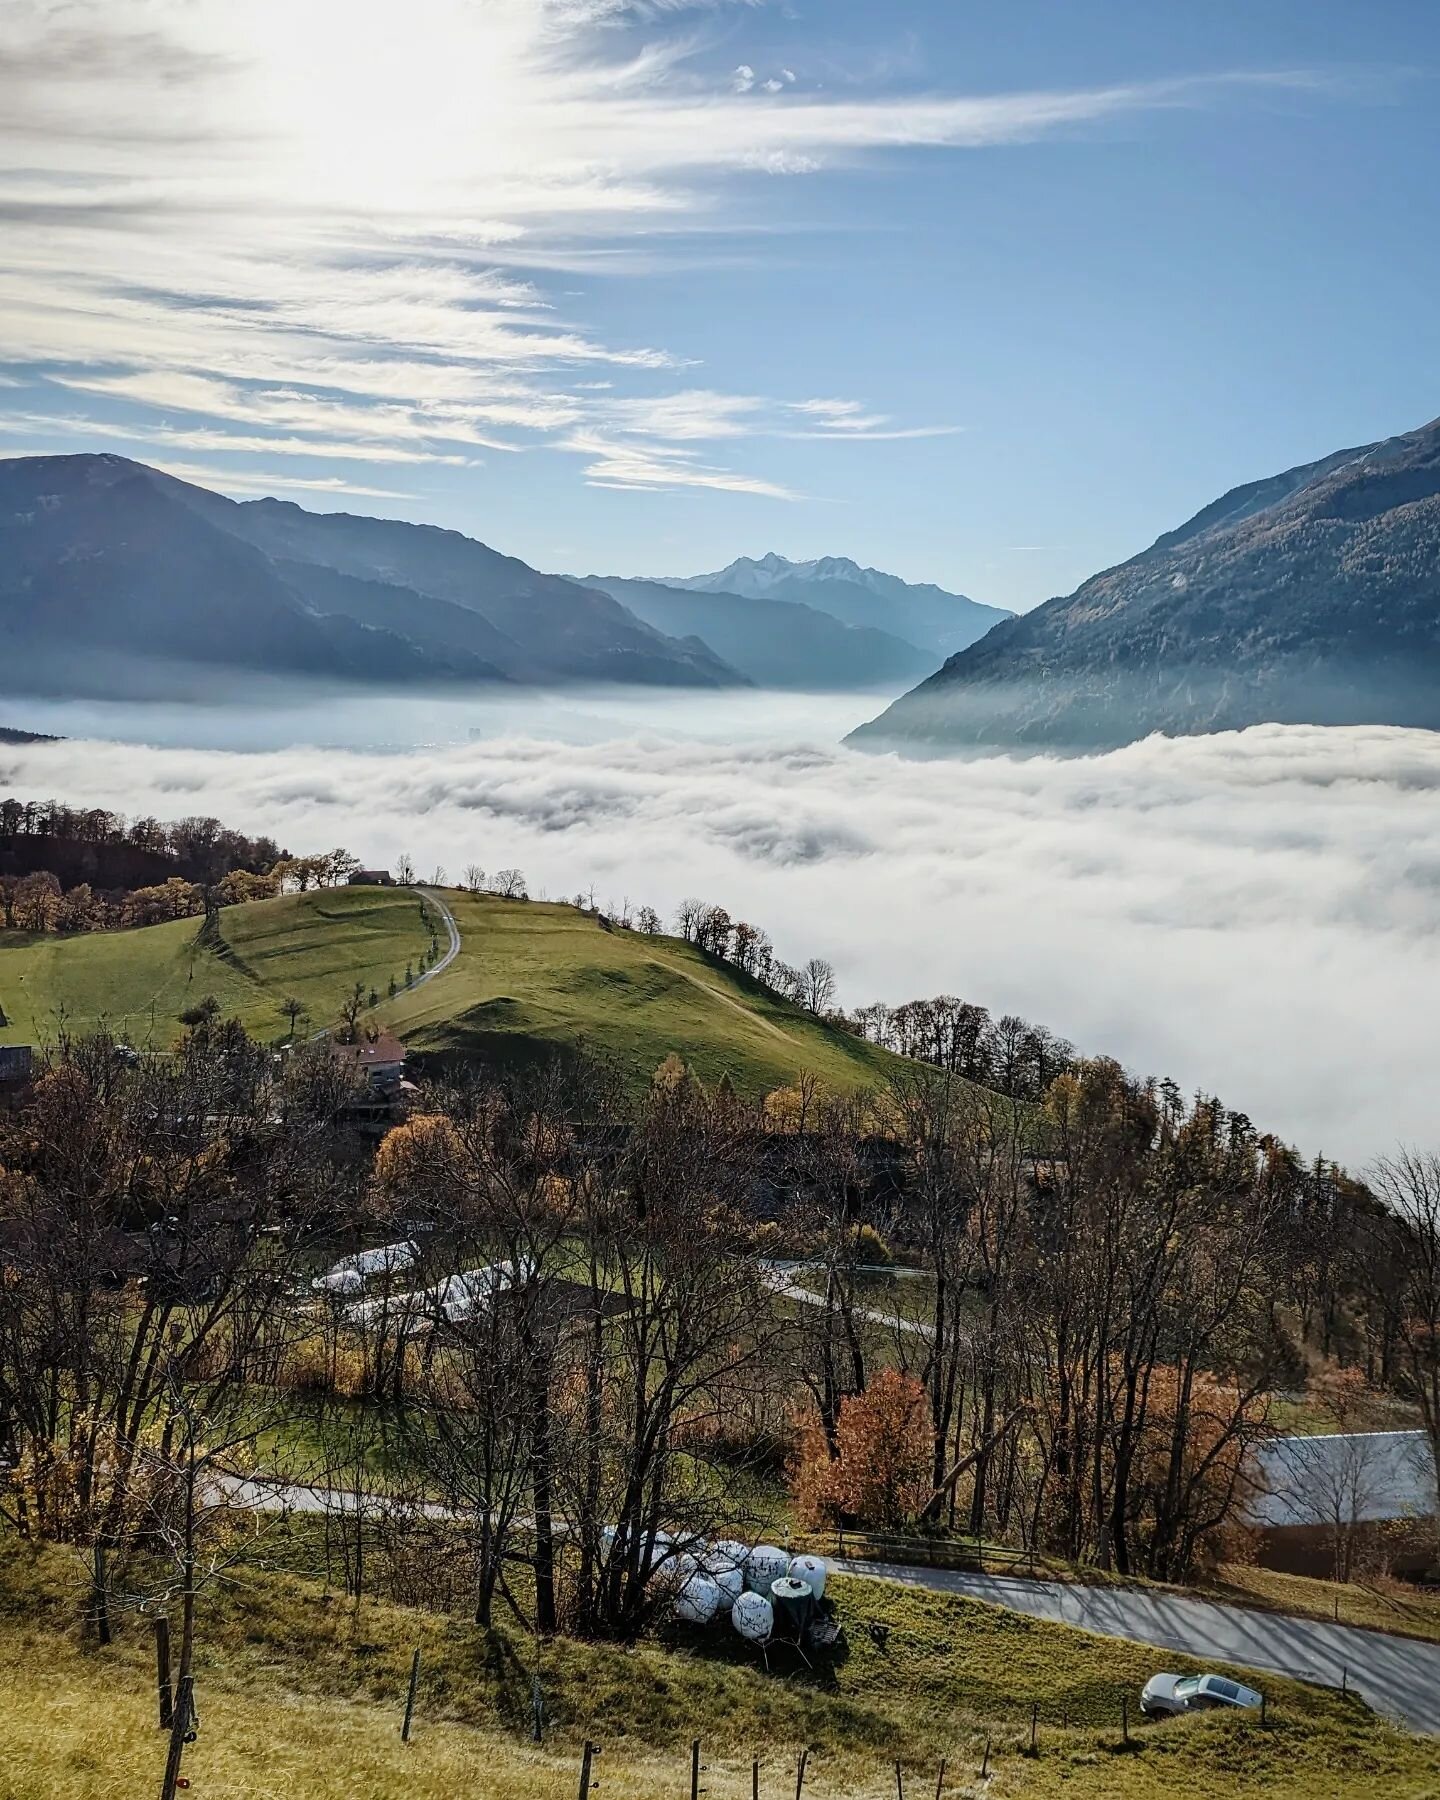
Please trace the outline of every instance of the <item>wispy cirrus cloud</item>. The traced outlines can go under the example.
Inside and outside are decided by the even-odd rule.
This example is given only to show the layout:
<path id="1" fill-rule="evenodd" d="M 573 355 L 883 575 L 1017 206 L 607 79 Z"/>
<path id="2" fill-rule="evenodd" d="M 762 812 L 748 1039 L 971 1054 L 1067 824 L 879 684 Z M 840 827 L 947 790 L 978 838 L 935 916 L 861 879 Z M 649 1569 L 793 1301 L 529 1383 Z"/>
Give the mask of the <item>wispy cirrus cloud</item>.
<path id="1" fill-rule="evenodd" d="M 1203 105 L 1250 85 L 1313 86 L 1305 70 L 987 95 L 819 91 L 800 70 L 749 59 L 714 67 L 705 20 L 755 10 L 751 0 L 432 0 L 250 0 L 9 0 L 0 70 L 0 359 L 31 385 L 49 382 L 63 399 L 30 411 L 63 420 L 64 395 L 93 395 L 111 410 L 68 415 L 75 431 L 132 428 L 137 445 L 167 434 L 212 453 L 358 461 L 453 461 L 465 448 L 572 450 L 589 441 L 586 479 L 786 496 L 784 485 L 703 461 L 684 446 L 766 435 L 863 442 L 941 434 L 954 426 L 893 419 L 858 402 L 721 394 L 685 379 L 686 345 L 627 343 L 589 328 L 552 289 L 555 273 L 654 252 L 655 227 L 691 234 L 708 223 L 733 233 L 764 218 L 746 184 L 758 173 L 789 181 L 897 149 L 943 152 L 1027 142 L 1124 115 Z M 615 394 L 575 379 L 599 368 L 621 386 Z"/>

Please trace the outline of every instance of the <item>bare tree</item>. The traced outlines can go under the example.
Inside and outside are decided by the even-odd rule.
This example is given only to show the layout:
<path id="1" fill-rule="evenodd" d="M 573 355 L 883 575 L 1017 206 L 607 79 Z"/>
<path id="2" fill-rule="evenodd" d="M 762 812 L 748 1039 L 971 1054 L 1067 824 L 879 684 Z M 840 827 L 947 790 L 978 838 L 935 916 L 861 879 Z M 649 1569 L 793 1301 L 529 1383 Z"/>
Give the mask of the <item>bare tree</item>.
<path id="1" fill-rule="evenodd" d="M 1371 1186 L 1388 1210 L 1370 1266 L 1381 1273 L 1383 1287 L 1377 1298 L 1391 1317 L 1400 1348 L 1405 1393 L 1417 1406 L 1431 1446 L 1437 1486 L 1437 1517 L 1440 1513 L 1440 1154 L 1403 1149 L 1379 1162 L 1371 1173 Z"/>
<path id="2" fill-rule="evenodd" d="M 823 958 L 811 958 L 800 971 L 801 1003 L 810 1011 L 818 1015 L 827 1010 L 833 1003 L 836 990 L 836 976 L 832 965 Z"/>
<path id="3" fill-rule="evenodd" d="M 413 886 L 416 881 L 416 872 L 414 863 L 409 855 L 402 853 L 397 859 L 395 866 L 397 883 L 403 886 Z"/>

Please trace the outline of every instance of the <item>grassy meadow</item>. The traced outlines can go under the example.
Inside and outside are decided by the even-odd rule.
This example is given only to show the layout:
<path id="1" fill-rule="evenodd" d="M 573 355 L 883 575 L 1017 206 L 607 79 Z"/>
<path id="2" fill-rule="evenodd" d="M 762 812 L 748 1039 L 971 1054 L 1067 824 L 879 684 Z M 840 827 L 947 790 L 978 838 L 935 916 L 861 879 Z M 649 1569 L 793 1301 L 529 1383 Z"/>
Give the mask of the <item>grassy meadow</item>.
<path id="1" fill-rule="evenodd" d="M 443 975 L 389 1000 L 388 983 L 418 969 L 430 935 L 414 891 L 341 887 L 223 909 L 211 933 L 196 918 L 126 931 L 62 938 L 0 933 L 0 1042 L 52 1042 L 62 1031 L 83 1032 L 102 1024 L 138 1046 L 162 1048 L 176 1035 L 178 1014 L 209 993 L 261 1039 L 278 1039 L 287 1029 L 282 1007 L 290 995 L 303 1002 L 313 1031 L 334 1023 L 356 980 L 381 998 L 367 1018 L 392 1028 L 417 1050 L 483 1056 L 500 1063 L 533 1061 L 577 1044 L 614 1061 L 638 1083 L 675 1050 L 709 1083 L 727 1073 L 740 1091 L 759 1094 L 809 1072 L 835 1093 L 876 1085 L 894 1060 L 887 1053 L 843 1034 L 677 939 L 602 928 L 595 916 L 568 905 L 512 901 L 457 892 L 446 894 L 462 933 L 461 954 Z"/>
<path id="2" fill-rule="evenodd" d="M 819 1799 L 894 1795 L 894 1762 L 903 1764 L 908 1793 L 933 1793 L 939 1758 L 947 1758 L 946 1794 L 1144 1800 L 1151 1796 L 1304 1796 L 1306 1800 L 1419 1800 L 1440 1790 L 1440 1747 L 1376 1720 L 1358 1701 L 1267 1677 L 1269 1723 L 1213 1715 L 1154 1725 L 1132 1723 L 1128 1749 L 1121 1741 L 1120 1705 L 1158 1665 L 1193 1667 L 1183 1659 L 955 1598 L 851 1578 L 835 1583 L 849 1651 L 830 1672 L 779 1659 L 770 1673 L 730 1634 L 632 1646 L 547 1643 L 377 1601 L 353 1602 L 304 1577 L 265 1567 L 265 1547 L 203 1596 L 196 1689 L 202 1728 L 185 1761 L 193 1792 L 215 1796 L 286 1796 L 286 1800 L 433 1800 L 466 1792 L 522 1800 L 574 1795 L 582 1739 L 600 1743 L 601 1800 L 655 1800 L 688 1792 L 688 1745 L 702 1739 L 709 1800 L 743 1800 L 758 1757 L 766 1800 L 792 1792 L 798 1748 L 812 1753 L 805 1792 Z M 154 1723 L 153 1654 L 146 1620 L 127 1612 L 108 1651 L 83 1640 L 78 1628 L 83 1578 L 78 1558 L 0 1539 L 0 1800 L 93 1800 L 157 1787 L 164 1742 Z M 422 1666 L 414 1741 L 402 1746 L 398 1729 L 412 1650 L 420 1647 Z M 540 1747 L 528 1741 L 531 1675 L 540 1672 L 549 1724 Z M 1039 1706 L 1039 1756 L 1028 1755 L 1031 1706 Z M 977 1781 L 987 1738 L 991 1741 L 990 1780 Z"/>

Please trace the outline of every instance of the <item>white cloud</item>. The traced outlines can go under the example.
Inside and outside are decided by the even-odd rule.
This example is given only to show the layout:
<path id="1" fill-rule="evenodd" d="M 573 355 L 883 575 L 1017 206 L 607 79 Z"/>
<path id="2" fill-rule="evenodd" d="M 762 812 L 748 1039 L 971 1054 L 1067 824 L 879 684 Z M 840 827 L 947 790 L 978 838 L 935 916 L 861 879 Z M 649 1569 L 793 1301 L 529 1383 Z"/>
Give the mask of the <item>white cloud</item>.
<path id="1" fill-rule="evenodd" d="M 110 389 L 117 410 L 186 405 L 217 427 L 232 419 L 279 442 L 292 435 L 405 448 L 441 440 L 505 448 L 507 430 L 558 449 L 576 425 L 604 426 L 571 380 L 580 369 L 602 367 L 620 377 L 684 366 L 688 348 L 605 341 L 560 307 L 540 277 L 593 262 L 619 273 L 655 257 L 657 222 L 690 232 L 705 214 L 731 231 L 758 222 L 746 171 L 791 178 L 897 146 L 951 150 L 1030 140 L 1122 114 L 1205 104 L 1253 76 L 983 96 L 799 93 L 791 68 L 760 76 L 750 62 L 711 76 L 696 19 L 727 0 L 410 0 L 249 0 L 8 0 L 0 99 L 0 358 Z M 325 390 L 240 419 L 265 388 Z M 205 382 L 216 410 L 144 391 Z M 902 421 L 853 436 L 881 438 L 930 429 Z M 369 417 L 377 399 L 431 410 Z M 1313 79 L 1294 72 L 1263 78 L 1297 87 Z"/>
<path id="2" fill-rule="evenodd" d="M 575 432 L 563 440 L 563 447 L 588 459 L 584 471 L 587 485 L 624 490 L 657 492 L 685 488 L 709 489 L 783 500 L 798 498 L 791 490 L 765 479 L 701 462 L 696 452 L 631 438 L 613 439 L 593 430 Z"/>
<path id="3" fill-rule="evenodd" d="M 948 991 L 1049 1023 L 1085 1048 L 1213 1092 L 1303 1146 L 1361 1163 L 1400 1139 L 1434 1141 L 1433 1079 L 1440 1003 L 1440 737 L 1419 732 L 1272 727 L 1202 739 L 1154 740 L 1099 758 L 909 763 L 839 751 L 809 734 L 776 739 L 774 695 L 720 704 L 689 695 L 675 705 L 679 733 L 654 728 L 665 703 L 647 695 L 638 735 L 591 718 L 585 744 L 507 737 L 463 742 L 489 703 L 470 695 L 447 708 L 417 703 L 426 736 L 453 730 L 457 746 L 384 756 L 344 750 L 225 753 L 68 743 L 0 748 L 0 784 L 10 790 L 172 816 L 202 810 L 301 847 L 347 841 L 370 862 L 518 864 L 554 895 L 594 885 L 602 899 L 643 898 L 669 912 L 687 892 L 710 895 L 769 928 L 791 961 L 817 952 L 835 960 L 847 1004 Z M 404 735 L 370 697 L 353 706 L 354 728 L 374 739 Z M 546 718 L 599 713 L 613 701 L 558 695 Z M 335 734 L 334 715 L 307 702 L 294 716 L 300 730 Z M 237 732 L 265 731 L 264 713 L 236 705 Z M 63 730 L 64 719 L 16 719 Z"/>

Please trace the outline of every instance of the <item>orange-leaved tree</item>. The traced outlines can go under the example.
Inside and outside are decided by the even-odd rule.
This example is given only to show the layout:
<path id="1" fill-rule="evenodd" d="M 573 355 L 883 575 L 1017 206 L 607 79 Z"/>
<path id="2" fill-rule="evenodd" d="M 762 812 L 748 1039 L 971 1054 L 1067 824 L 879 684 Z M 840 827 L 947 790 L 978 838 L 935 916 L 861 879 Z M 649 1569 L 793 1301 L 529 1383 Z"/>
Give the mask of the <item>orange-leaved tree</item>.
<path id="1" fill-rule="evenodd" d="M 930 1496 L 933 1473 L 933 1433 L 925 1389 L 915 1377 L 885 1368 L 862 1391 L 841 1400 L 836 1429 L 836 1455 L 830 1457 L 818 1422 L 803 1429 L 792 1469 L 792 1490 L 801 1516 L 809 1522 L 850 1523 L 873 1529 L 895 1529 L 916 1516 Z"/>

